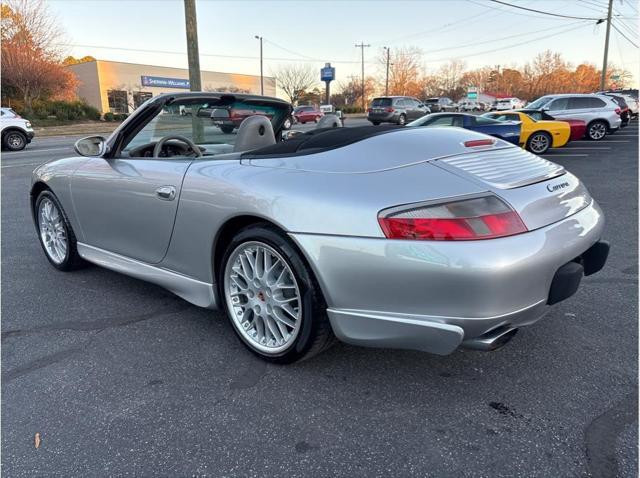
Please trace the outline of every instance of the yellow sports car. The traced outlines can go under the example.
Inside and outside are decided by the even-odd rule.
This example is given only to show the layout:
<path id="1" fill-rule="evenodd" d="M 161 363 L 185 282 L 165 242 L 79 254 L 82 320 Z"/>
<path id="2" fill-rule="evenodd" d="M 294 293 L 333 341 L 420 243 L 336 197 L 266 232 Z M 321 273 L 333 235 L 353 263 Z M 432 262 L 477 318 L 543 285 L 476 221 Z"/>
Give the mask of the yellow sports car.
<path id="1" fill-rule="evenodd" d="M 570 127 L 569 123 L 561 121 L 535 120 L 525 113 L 512 111 L 506 112 L 495 112 L 487 113 L 482 115 L 500 121 L 521 121 L 520 145 L 535 154 L 543 154 L 551 147 L 556 148 L 561 147 L 567 144 L 570 138 Z"/>

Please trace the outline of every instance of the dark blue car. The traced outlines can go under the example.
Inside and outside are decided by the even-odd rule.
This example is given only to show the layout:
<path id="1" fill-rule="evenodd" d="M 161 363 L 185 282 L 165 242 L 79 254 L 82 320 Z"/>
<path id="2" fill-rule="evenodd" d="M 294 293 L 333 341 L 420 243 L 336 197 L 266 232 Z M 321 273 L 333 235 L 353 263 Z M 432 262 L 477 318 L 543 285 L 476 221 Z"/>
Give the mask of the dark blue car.
<path id="1" fill-rule="evenodd" d="M 410 123 L 406 126 L 411 127 L 425 126 L 428 127 L 443 127 L 450 126 L 459 127 L 493 136 L 511 143 L 515 145 L 519 145 L 520 134 L 521 130 L 521 123 L 513 121 L 499 121 L 484 117 L 461 113 L 435 113 L 429 114 Z"/>

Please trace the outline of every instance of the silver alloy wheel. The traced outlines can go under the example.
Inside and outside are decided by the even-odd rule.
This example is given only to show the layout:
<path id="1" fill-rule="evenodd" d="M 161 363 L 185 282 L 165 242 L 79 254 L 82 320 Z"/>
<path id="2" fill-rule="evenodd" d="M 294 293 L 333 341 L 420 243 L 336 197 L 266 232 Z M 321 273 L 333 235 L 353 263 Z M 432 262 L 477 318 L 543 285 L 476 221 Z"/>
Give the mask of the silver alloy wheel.
<path id="1" fill-rule="evenodd" d="M 7 137 L 7 143 L 11 149 L 21 149 L 24 147 L 25 141 L 22 135 L 18 133 L 9 133 Z"/>
<path id="2" fill-rule="evenodd" d="M 602 123 L 594 123 L 589 129 L 589 135 L 592 139 L 597 140 L 599 140 L 603 138 L 606 134 L 606 126 Z"/>
<path id="3" fill-rule="evenodd" d="M 398 122 L 399 125 L 404 125 L 406 121 L 405 117 L 404 115 L 400 115 Z"/>
<path id="4" fill-rule="evenodd" d="M 41 240 L 50 259 L 57 264 L 61 264 L 66 258 L 68 247 L 68 240 L 61 213 L 55 204 L 48 198 L 44 198 L 40 203 L 38 209 L 38 222 Z"/>
<path id="5" fill-rule="evenodd" d="M 250 345 L 266 354 L 277 354 L 291 346 L 298 335 L 301 325 L 302 309 L 301 296 L 295 276 L 284 258 L 272 247 L 262 242 L 252 241 L 239 245 L 228 258 L 224 274 L 224 290 L 226 302 L 231 315 L 234 326 Z"/>
<path id="6" fill-rule="evenodd" d="M 549 147 L 549 139 L 547 135 L 541 134 L 535 134 L 530 141 L 530 147 L 533 152 L 539 154 L 544 153 Z"/>

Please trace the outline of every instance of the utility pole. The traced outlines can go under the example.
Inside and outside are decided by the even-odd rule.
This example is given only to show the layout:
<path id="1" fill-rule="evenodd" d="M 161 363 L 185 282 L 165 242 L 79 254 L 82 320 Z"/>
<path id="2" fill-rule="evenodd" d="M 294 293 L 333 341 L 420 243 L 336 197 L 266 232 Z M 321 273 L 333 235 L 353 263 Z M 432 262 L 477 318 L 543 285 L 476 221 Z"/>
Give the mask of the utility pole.
<path id="1" fill-rule="evenodd" d="M 606 32 L 604 52 L 603 66 L 602 70 L 600 86 L 600 90 L 605 90 L 608 56 L 609 43 L 611 23 L 613 0 L 609 0 L 608 8 Z"/>
<path id="2" fill-rule="evenodd" d="M 187 47 L 189 73 L 190 89 L 192 91 L 202 91 L 201 81 L 201 77 L 199 61 L 198 40 L 197 33 L 197 21 L 195 0 L 184 0 L 185 19 L 186 25 Z"/>
<path id="3" fill-rule="evenodd" d="M 362 42 L 359 44 L 354 45 L 358 48 L 361 48 L 362 58 L 362 102 L 363 112 L 366 111 L 365 85 L 364 68 L 364 48 L 369 47 L 370 47 L 370 44 L 365 44 Z"/>
<path id="4" fill-rule="evenodd" d="M 385 46 L 386 47 L 382 47 L 386 50 L 386 70 L 385 91 L 385 96 L 389 96 L 389 91 L 388 87 L 389 83 L 389 77 L 390 57 L 390 48 Z"/>
<path id="5" fill-rule="evenodd" d="M 254 37 L 259 40 L 260 44 L 260 92 L 263 97 L 264 94 L 264 90 L 263 69 L 263 37 L 261 36 L 255 35 Z"/>

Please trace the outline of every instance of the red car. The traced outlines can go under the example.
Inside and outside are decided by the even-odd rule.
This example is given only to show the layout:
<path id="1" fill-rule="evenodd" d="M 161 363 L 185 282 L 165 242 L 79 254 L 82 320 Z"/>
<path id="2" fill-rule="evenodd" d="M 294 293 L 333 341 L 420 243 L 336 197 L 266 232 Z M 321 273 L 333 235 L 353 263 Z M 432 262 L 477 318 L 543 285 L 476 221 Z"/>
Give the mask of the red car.
<path id="1" fill-rule="evenodd" d="M 563 121 L 570 124 L 570 141 L 574 141 L 582 139 L 585 135 L 586 131 L 586 122 L 581 120 L 567 120 L 563 119 L 559 120 L 550 115 L 546 111 L 527 109 L 520 109 L 515 111 L 517 111 L 525 113 L 537 121 L 543 120 Z"/>
<path id="2" fill-rule="evenodd" d="M 303 124 L 307 122 L 316 122 L 325 114 L 319 110 L 312 106 L 299 106 L 294 109 L 293 116 L 296 122 Z"/>

